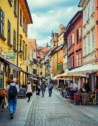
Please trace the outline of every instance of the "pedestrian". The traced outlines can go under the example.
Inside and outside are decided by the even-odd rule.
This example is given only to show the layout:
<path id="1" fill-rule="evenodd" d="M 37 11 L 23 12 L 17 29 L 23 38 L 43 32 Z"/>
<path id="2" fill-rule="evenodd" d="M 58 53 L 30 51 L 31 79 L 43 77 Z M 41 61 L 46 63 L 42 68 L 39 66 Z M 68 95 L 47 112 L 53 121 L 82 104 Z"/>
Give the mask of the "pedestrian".
<path id="1" fill-rule="evenodd" d="M 33 92 L 32 89 L 31 82 L 29 80 L 27 83 L 27 94 L 26 95 L 28 98 L 27 102 L 29 102 Z"/>
<path id="2" fill-rule="evenodd" d="M 50 98 L 52 94 L 53 84 L 51 82 L 51 80 L 48 85 L 49 96 Z"/>
<path id="3" fill-rule="evenodd" d="M 70 94 L 71 98 L 72 99 L 74 95 L 74 93 L 76 93 L 78 88 L 77 84 L 72 81 L 71 85 L 70 86 L 70 90 L 71 90 Z"/>
<path id="4" fill-rule="evenodd" d="M 36 88 L 36 95 L 40 95 L 40 84 L 38 84 Z"/>
<path id="5" fill-rule="evenodd" d="M 7 87 L 8 97 L 9 108 L 10 116 L 11 120 L 12 119 L 14 118 L 14 114 L 16 109 L 17 103 L 17 95 L 19 92 L 19 87 L 16 83 L 16 78 L 13 78 L 12 84 L 11 82 Z"/>
<path id="6" fill-rule="evenodd" d="M 42 93 L 42 97 L 44 97 L 44 94 L 46 89 L 46 85 L 44 79 L 42 81 L 41 87 Z"/>

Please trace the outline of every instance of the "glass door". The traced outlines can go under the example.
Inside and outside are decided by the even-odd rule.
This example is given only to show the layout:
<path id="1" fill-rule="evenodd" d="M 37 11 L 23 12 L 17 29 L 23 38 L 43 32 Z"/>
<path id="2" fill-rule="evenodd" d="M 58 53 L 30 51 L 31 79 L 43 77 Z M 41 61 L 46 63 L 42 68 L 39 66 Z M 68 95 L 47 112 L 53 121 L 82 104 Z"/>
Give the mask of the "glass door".
<path id="1" fill-rule="evenodd" d="M 2 75 L 0 75 L 0 88 L 2 88 L 3 90 L 4 86 L 4 76 Z"/>

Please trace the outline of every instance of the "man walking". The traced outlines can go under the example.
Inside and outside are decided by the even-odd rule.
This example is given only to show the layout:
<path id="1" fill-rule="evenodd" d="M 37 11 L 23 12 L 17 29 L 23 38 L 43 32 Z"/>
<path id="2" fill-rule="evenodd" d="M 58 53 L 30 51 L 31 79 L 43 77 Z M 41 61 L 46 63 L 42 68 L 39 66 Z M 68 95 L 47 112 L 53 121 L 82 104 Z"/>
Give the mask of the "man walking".
<path id="1" fill-rule="evenodd" d="M 49 97 L 51 97 L 53 85 L 51 82 L 51 80 L 48 85 Z"/>
<path id="2" fill-rule="evenodd" d="M 46 89 L 46 85 L 44 79 L 42 81 L 41 87 L 42 93 L 42 97 L 44 97 L 44 94 Z"/>
<path id="3" fill-rule="evenodd" d="M 8 95 L 9 105 L 10 118 L 13 119 L 14 118 L 14 114 L 16 109 L 17 103 L 17 95 L 19 92 L 19 87 L 16 83 L 16 78 L 13 78 L 13 82 L 11 83 L 9 83 L 11 84 L 7 86 Z"/>

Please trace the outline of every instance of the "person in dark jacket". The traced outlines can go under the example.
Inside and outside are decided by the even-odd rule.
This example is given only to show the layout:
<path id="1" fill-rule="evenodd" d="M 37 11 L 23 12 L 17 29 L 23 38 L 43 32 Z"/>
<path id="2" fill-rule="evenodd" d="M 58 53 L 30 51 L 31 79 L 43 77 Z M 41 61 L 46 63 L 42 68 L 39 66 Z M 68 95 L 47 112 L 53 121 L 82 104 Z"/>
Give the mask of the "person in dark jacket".
<path id="1" fill-rule="evenodd" d="M 42 97 L 44 97 L 44 94 L 46 89 L 46 85 L 44 80 L 42 80 L 41 88 L 42 92 Z"/>

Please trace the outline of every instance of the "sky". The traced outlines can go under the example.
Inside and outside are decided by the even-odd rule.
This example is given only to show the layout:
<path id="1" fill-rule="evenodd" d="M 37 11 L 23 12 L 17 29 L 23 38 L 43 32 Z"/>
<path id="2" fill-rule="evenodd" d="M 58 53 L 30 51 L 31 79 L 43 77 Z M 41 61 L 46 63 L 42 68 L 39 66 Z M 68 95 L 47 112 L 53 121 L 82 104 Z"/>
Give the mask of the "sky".
<path id="1" fill-rule="evenodd" d="M 35 0 L 37 1 L 33 0 L 27 0 L 29 6 L 33 21 L 33 24 L 30 24 L 28 27 L 28 39 L 36 39 L 36 42 L 38 46 L 42 46 L 45 47 L 48 42 L 48 45 L 50 45 L 51 34 L 53 30 L 54 33 L 58 33 L 59 32 L 59 28 L 60 24 L 62 24 L 66 27 L 67 26 L 69 22 L 79 9 L 80 10 L 82 9 L 78 7 L 78 5 L 80 1 L 81 0 Z"/>

